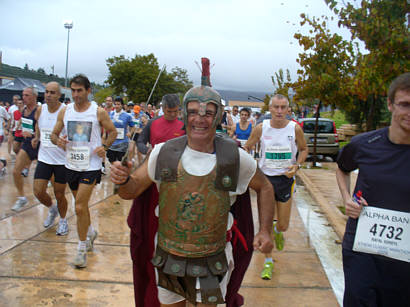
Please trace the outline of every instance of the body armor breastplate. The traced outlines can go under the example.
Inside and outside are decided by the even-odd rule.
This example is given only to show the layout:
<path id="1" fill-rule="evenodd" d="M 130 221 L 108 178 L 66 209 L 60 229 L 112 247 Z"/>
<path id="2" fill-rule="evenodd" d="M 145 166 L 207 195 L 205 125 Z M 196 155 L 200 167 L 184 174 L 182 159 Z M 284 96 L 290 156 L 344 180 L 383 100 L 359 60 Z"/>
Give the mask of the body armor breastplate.
<path id="1" fill-rule="evenodd" d="M 229 211 L 230 207 L 229 192 L 216 189 L 214 183 L 216 176 L 215 167 L 208 175 L 202 176 L 193 176 L 187 173 L 183 168 L 181 163 L 179 163 L 177 180 L 173 182 L 161 182 L 159 194 L 159 215 L 158 244 L 161 248 L 170 253 L 175 255 L 187 257 L 202 257 L 215 254 L 221 251 L 225 248 L 226 240 L 226 230 Z"/>
<path id="2" fill-rule="evenodd" d="M 180 159 L 187 143 L 187 137 L 183 136 L 166 142 L 162 147 L 158 156 L 155 175 L 155 179 L 161 180 L 159 202 L 160 212 L 159 216 L 158 245 L 169 253 L 186 257 L 202 257 L 214 254 L 224 249 L 226 242 L 226 228 L 230 206 L 229 191 L 235 191 L 237 186 L 239 171 L 239 151 L 236 143 L 230 139 L 223 137 L 215 136 L 216 166 L 207 176 L 192 176 L 183 169 Z"/>

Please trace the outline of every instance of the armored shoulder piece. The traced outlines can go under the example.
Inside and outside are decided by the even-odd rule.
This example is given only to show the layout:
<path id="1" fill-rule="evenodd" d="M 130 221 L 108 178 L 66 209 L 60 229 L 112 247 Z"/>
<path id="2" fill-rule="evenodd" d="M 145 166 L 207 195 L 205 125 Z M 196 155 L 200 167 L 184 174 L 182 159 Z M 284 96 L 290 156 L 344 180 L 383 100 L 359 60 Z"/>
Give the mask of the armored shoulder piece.
<path id="1" fill-rule="evenodd" d="M 216 152 L 217 170 L 215 185 L 218 189 L 226 191 L 235 191 L 238 183 L 239 171 L 240 164 L 239 159 L 239 151 L 236 142 L 226 137 L 216 135 L 214 140 Z M 177 174 L 178 164 L 187 144 L 187 136 L 186 135 L 167 141 L 161 148 L 157 159 L 157 163 L 155 173 L 155 179 L 158 180 L 171 182 L 177 180 Z"/>

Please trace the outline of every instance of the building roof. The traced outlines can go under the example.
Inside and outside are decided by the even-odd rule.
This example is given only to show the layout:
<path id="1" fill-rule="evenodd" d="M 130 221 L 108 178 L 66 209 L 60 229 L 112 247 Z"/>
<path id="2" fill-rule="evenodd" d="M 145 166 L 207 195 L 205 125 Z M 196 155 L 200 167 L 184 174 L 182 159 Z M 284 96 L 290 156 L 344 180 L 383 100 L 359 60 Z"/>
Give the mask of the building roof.
<path id="1" fill-rule="evenodd" d="M 240 107 L 247 107 L 258 108 L 262 108 L 264 105 L 264 103 L 262 102 L 242 101 L 238 100 L 229 100 L 228 105 L 232 107 L 233 106 L 237 105 Z"/>
<path id="2" fill-rule="evenodd" d="M 0 90 L 5 90 L 18 91 L 23 90 L 28 87 L 33 87 L 37 89 L 39 93 L 43 93 L 45 92 L 45 88 L 43 84 L 40 81 L 28 78 L 16 78 L 13 80 L 9 81 L 6 83 L 0 86 Z"/>

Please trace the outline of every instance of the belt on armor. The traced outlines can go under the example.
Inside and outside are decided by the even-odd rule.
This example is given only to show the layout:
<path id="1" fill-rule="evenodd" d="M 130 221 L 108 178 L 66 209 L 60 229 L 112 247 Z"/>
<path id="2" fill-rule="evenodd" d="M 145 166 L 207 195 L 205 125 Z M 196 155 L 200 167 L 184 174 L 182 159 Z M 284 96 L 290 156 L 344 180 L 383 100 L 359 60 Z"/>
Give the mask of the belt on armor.
<path id="1" fill-rule="evenodd" d="M 198 258 L 190 258 L 173 255 L 165 251 L 157 246 L 154 258 L 152 260 L 153 265 L 157 268 L 158 274 L 158 285 L 168 290 L 178 294 L 184 297 L 190 302 L 196 305 L 196 278 L 199 278 L 201 298 L 203 304 L 221 304 L 225 303 L 221 291 L 219 284 L 228 270 L 228 265 L 226 256 L 224 251 L 211 256 Z"/>

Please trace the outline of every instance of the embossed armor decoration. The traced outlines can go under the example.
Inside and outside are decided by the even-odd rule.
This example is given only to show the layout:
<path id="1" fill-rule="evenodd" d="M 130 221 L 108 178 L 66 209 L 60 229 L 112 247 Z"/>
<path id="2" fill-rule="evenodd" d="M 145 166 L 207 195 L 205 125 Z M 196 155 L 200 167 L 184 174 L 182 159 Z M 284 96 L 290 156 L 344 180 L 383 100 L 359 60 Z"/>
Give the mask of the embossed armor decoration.
<path id="1" fill-rule="evenodd" d="M 159 202 L 159 214 L 160 222 L 158 232 L 158 245 L 164 250 L 174 255 L 191 258 L 202 257 L 212 255 L 224 250 L 226 242 L 226 231 L 229 208 L 230 210 L 229 192 L 216 189 L 214 183 L 216 176 L 216 167 L 210 174 L 199 177 L 188 174 L 179 162 L 177 181 L 173 182 L 161 182 Z"/>

